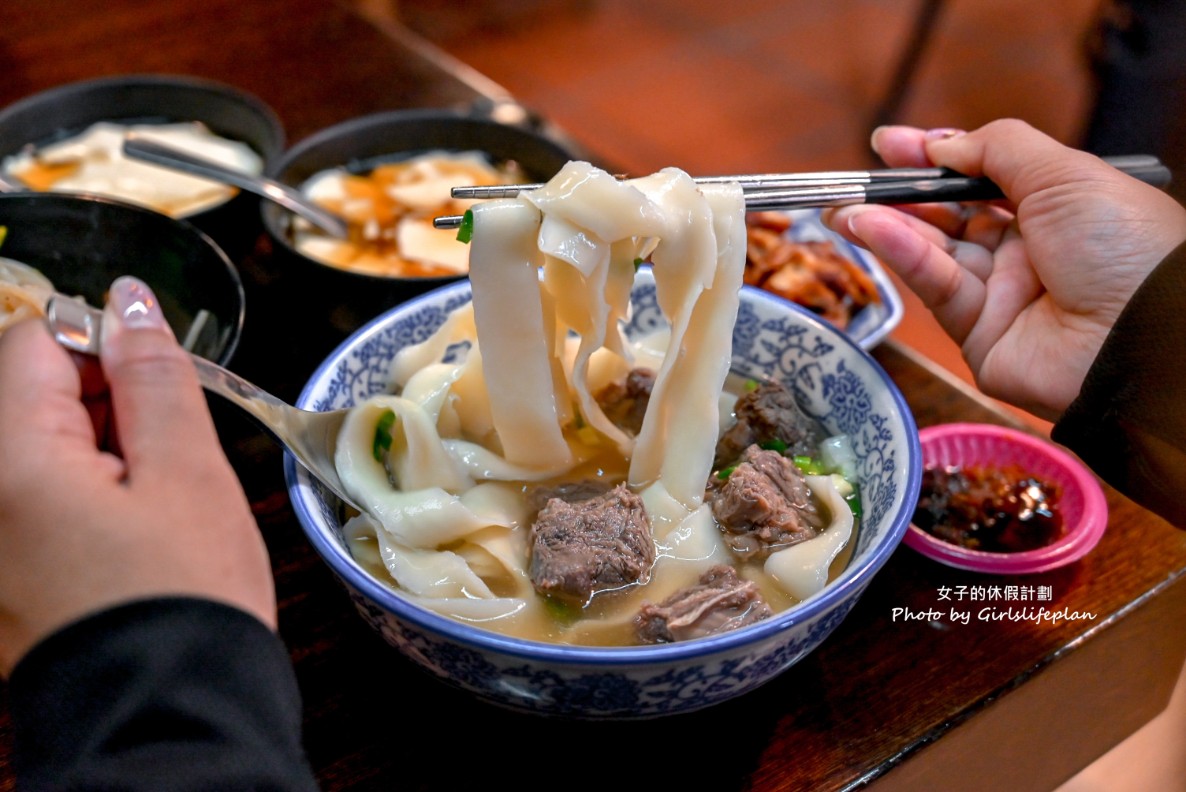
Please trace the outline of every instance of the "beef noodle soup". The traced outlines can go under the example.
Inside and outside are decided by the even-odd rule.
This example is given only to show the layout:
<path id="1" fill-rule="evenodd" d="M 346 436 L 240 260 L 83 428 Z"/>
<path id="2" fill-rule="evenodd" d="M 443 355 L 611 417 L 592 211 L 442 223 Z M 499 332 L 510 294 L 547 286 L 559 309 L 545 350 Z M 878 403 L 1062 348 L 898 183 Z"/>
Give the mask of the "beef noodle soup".
<path id="1" fill-rule="evenodd" d="M 561 643 L 618 645 L 689 640 L 757 622 L 820 591 L 852 542 L 856 496 L 848 440 L 829 436 L 799 409 L 789 389 L 729 376 L 730 353 L 745 257 L 745 205 L 738 185 L 699 186 L 678 169 L 624 182 L 583 163 L 569 163 L 550 183 L 517 198 L 480 203 L 472 211 L 471 279 L 474 301 L 453 311 L 431 338 L 401 350 L 392 363 L 393 394 L 372 397 L 352 410 L 339 438 L 336 464 L 345 486 L 368 514 L 354 517 L 344 527 L 355 557 L 425 608 L 510 635 Z M 628 340 L 621 330 L 637 268 L 649 265 L 667 326 L 644 338 Z"/>

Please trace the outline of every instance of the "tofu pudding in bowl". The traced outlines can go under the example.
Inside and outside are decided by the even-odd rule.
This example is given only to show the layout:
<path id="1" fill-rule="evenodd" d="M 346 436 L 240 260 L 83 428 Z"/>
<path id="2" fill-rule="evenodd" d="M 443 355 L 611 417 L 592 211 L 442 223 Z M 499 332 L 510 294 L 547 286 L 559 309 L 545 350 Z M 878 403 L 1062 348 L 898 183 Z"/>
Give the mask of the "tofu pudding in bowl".
<path id="1" fill-rule="evenodd" d="M 573 156 L 563 143 L 529 126 L 498 121 L 486 115 L 439 109 L 410 109 L 371 114 L 335 124 L 298 142 L 276 162 L 269 175 L 276 180 L 302 192 L 349 221 L 349 239 L 336 240 L 318 232 L 281 207 L 266 202 L 260 209 L 278 261 L 299 280 L 291 295 L 294 303 L 330 316 L 329 334 L 339 341 L 378 314 L 400 302 L 466 276 L 470 248 L 456 240 L 456 233 L 431 227 L 433 216 L 463 212 L 465 207 L 450 198 L 450 187 L 477 183 L 542 182 L 554 175 Z"/>
<path id="2" fill-rule="evenodd" d="M 644 717 L 704 707 L 752 689 L 803 657 L 838 624 L 906 530 L 920 475 L 916 431 L 899 393 L 865 352 L 837 330 L 783 301 L 742 285 L 745 247 L 744 203 L 737 185 L 699 187 L 677 169 L 623 182 L 584 163 L 570 163 L 542 190 L 473 206 L 469 281 L 425 295 L 377 319 L 346 342 L 316 373 L 298 402 L 310 409 L 354 406 L 338 439 L 337 472 L 366 515 L 351 515 L 290 465 L 290 495 L 309 538 L 353 595 L 361 613 L 388 640 L 439 676 L 499 703 L 532 711 L 588 717 Z"/>
<path id="3" fill-rule="evenodd" d="M 285 149 L 285 132 L 277 115 L 258 98 L 235 87 L 196 77 L 161 74 L 130 74 L 69 83 L 28 96 L 0 110 L 0 168 L 7 181 L 32 191 L 103 196 L 144 207 L 176 219 L 187 220 L 212 237 L 234 261 L 254 243 L 261 230 L 257 196 L 218 183 L 126 157 L 121 149 L 125 134 L 140 135 L 251 173 L 263 173 Z"/>
<path id="4" fill-rule="evenodd" d="M 305 196 L 346 220 L 351 230 L 347 239 L 336 239 L 298 217 L 292 218 L 292 242 L 297 251 L 324 264 L 363 275 L 406 278 L 453 278 L 467 274 L 469 248 L 450 234 L 432 226 L 436 216 L 463 213 L 473 202 L 450 198 L 452 186 L 513 184 L 527 181 L 517 161 L 492 162 L 483 151 L 438 151 L 423 153 L 356 172 L 340 167 L 323 170 L 308 178 L 300 187 Z"/>
<path id="5" fill-rule="evenodd" d="M 33 190 L 44 192 L 100 194 L 152 209 L 175 218 L 185 218 L 223 204 L 237 194 L 237 188 L 130 158 L 123 153 L 123 141 L 132 136 L 158 142 L 245 173 L 259 175 L 263 170 L 263 158 L 245 143 L 221 137 L 199 122 L 180 122 L 156 124 L 123 124 L 111 122 L 97 122 L 78 134 L 40 146 L 28 146 L 5 158 L 1 166 L 6 176 Z"/>

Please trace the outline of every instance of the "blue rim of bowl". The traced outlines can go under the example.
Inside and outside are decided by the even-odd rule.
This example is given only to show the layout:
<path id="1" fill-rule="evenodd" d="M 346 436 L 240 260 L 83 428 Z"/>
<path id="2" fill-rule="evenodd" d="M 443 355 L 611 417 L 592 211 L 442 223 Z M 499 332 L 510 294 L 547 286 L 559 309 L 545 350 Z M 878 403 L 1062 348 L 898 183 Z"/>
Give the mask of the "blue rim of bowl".
<path id="1" fill-rule="evenodd" d="M 913 513 L 911 493 L 917 493 L 921 486 L 922 464 L 918 429 L 904 396 L 881 366 L 856 342 L 810 312 L 753 286 L 742 287 L 752 298 L 789 306 L 811 325 L 837 337 L 839 343 L 847 345 L 881 374 L 903 420 L 911 461 L 903 490 L 906 504 L 888 529 L 882 545 L 856 566 L 849 566 L 821 593 L 770 618 L 743 629 L 691 641 L 642 646 L 600 647 L 551 643 L 510 637 L 420 608 L 346 558 L 309 525 L 316 524 L 299 494 L 311 477 L 289 452 L 284 453 L 284 473 L 291 504 L 306 536 L 321 557 L 343 581 L 388 612 L 420 628 L 466 646 L 517 657 L 574 666 L 642 666 L 705 657 L 774 639 L 795 624 L 812 620 L 851 594 L 856 597 L 895 551 L 909 527 Z M 367 323 L 339 345 L 317 368 L 299 395 L 298 404 L 306 403 L 312 383 L 360 340 L 379 331 L 391 313 L 407 306 L 397 306 Z M 424 293 L 420 299 L 471 289 L 468 279 Z"/>

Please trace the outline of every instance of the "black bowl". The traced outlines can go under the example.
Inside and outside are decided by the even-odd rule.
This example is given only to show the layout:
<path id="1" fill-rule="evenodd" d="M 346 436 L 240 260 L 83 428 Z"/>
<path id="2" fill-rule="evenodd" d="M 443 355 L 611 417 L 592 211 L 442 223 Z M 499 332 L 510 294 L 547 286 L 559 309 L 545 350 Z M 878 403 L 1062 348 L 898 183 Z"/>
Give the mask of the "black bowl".
<path id="1" fill-rule="evenodd" d="M 245 304 L 244 291 L 237 271 L 219 245 L 189 222 L 173 219 L 157 212 L 102 197 L 23 192 L 0 194 L 0 225 L 7 228 L 0 255 L 36 268 L 49 279 L 60 293 L 84 297 L 91 305 L 102 307 L 110 284 L 121 275 L 134 275 L 148 284 L 157 296 L 168 322 L 179 339 L 190 339 L 189 348 L 197 354 L 225 365 L 233 355 L 242 331 Z"/>
<path id="2" fill-rule="evenodd" d="M 261 158 L 266 171 L 285 150 L 285 132 L 277 115 L 257 97 L 219 82 L 187 76 L 150 74 L 108 77 L 66 84 L 29 96 L 0 110 L 0 159 L 17 153 L 30 144 L 41 146 L 79 134 L 96 122 L 138 123 L 201 122 L 217 135 L 248 144 Z M 186 218 L 211 235 L 227 249 L 237 253 L 261 234 L 257 197 L 241 190 L 234 199 Z"/>
<path id="3" fill-rule="evenodd" d="M 269 173 L 280 182 L 297 187 L 319 172 L 339 167 L 362 174 L 382 163 L 397 161 L 432 151 L 481 151 L 495 163 L 515 160 L 531 181 L 546 181 L 575 156 L 562 142 L 525 125 L 514 125 L 460 111 L 416 109 L 381 113 L 350 120 L 315 133 L 288 150 Z M 333 297 L 333 303 L 321 302 L 332 314 L 331 321 L 344 336 L 383 311 L 407 299 L 464 277 L 460 275 L 441 277 L 390 277 L 352 272 L 304 256 L 293 246 L 290 213 L 266 201 L 261 208 L 265 229 L 288 266 L 299 268 L 305 277 L 304 289 L 321 300 Z"/>

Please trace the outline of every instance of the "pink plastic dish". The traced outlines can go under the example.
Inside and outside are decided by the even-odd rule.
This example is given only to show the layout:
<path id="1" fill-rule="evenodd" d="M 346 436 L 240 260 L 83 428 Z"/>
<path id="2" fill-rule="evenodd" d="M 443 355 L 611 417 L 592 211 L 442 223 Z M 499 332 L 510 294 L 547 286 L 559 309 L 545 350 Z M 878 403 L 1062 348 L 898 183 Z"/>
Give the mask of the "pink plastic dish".
<path id="1" fill-rule="evenodd" d="M 1042 548 L 1016 553 L 987 552 L 967 549 L 939 539 L 911 524 L 904 537 L 904 543 L 918 552 L 953 567 L 978 572 L 1009 575 L 1039 573 L 1063 566 L 1081 558 L 1096 546 L 1106 527 L 1108 511 L 1103 491 L 1093 474 L 1080 462 L 1048 441 L 1024 432 L 990 424 L 954 423 L 928 427 L 919 431 L 924 467 L 954 465 L 998 465 L 1017 464 L 1038 477 L 1056 484 L 1062 489 L 1059 504 L 1065 519 L 1066 533 L 1060 540 Z"/>

